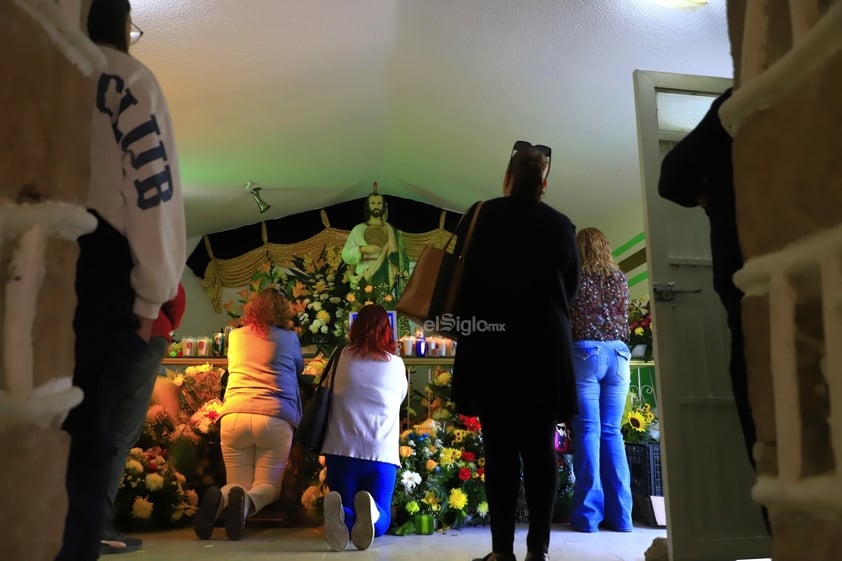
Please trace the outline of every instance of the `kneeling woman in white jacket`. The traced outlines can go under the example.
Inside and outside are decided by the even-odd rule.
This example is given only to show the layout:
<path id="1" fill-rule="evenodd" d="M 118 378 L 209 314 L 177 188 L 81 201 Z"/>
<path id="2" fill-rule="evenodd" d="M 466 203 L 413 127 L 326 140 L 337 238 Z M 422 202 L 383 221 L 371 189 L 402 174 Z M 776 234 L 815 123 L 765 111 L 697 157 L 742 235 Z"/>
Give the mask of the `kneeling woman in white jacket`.
<path id="1" fill-rule="evenodd" d="M 388 530 L 391 520 L 391 505 L 397 470 L 399 466 L 400 407 L 407 394 L 408 386 L 405 367 L 401 358 L 395 355 L 395 340 L 389 318 L 384 308 L 378 305 L 367 305 L 360 310 L 351 327 L 349 344 L 338 358 L 330 414 L 321 453 L 325 455 L 327 472 L 326 481 L 330 491 L 324 499 L 325 539 L 333 551 L 343 551 L 351 539 L 358 550 L 368 549 L 375 537 L 382 535 Z"/>

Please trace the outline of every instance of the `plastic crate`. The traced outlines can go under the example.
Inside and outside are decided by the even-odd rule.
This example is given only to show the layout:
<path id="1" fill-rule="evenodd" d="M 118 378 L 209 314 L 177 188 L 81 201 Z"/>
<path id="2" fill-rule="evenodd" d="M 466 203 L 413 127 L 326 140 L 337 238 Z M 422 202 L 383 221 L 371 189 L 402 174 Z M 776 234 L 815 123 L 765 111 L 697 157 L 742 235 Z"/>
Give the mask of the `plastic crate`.
<path id="1" fill-rule="evenodd" d="M 658 443 L 626 443 L 625 447 L 631 476 L 631 490 L 633 495 L 648 496 L 663 496 L 663 488 L 660 453 L 660 447 Z"/>
<path id="2" fill-rule="evenodd" d="M 664 498 L 659 496 L 645 496 L 633 495 L 633 501 L 632 516 L 633 520 L 640 522 L 650 527 L 655 527 L 662 528 L 666 526 L 666 522 L 664 502 Z"/>

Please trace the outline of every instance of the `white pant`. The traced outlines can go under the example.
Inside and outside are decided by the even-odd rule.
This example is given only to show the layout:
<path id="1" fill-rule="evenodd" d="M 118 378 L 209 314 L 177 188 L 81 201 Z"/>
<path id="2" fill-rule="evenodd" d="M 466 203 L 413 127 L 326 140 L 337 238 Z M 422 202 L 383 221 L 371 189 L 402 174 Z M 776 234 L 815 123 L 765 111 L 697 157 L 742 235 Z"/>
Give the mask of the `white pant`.
<path id="1" fill-rule="evenodd" d="M 254 511 L 249 510 L 248 514 L 254 514 L 279 498 L 291 447 L 294 429 L 290 423 L 282 419 L 259 414 L 243 413 L 229 413 L 221 419 L 220 429 L 221 449 L 225 466 L 227 484 L 220 489 L 223 497 L 222 506 L 227 506 L 229 491 L 236 486 L 242 487 L 254 506 Z"/>

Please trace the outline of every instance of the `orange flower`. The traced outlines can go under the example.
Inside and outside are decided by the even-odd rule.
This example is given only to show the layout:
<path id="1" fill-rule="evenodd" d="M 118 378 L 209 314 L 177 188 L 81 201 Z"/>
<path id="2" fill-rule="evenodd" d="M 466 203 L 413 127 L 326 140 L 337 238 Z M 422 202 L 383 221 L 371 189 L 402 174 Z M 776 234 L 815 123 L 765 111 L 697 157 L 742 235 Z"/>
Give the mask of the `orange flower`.
<path id="1" fill-rule="evenodd" d="M 355 302 L 356 299 L 353 293 L 349 293 L 346 297 L 346 300 L 351 303 Z"/>
<path id="2" fill-rule="evenodd" d="M 306 286 L 302 282 L 298 281 L 292 286 L 292 296 L 296 299 L 305 296 L 309 295 L 310 293 Z"/>
<path id="3" fill-rule="evenodd" d="M 373 290 L 373 286 L 371 285 L 366 285 L 364 289 L 364 292 L 368 294 L 370 294 Z"/>

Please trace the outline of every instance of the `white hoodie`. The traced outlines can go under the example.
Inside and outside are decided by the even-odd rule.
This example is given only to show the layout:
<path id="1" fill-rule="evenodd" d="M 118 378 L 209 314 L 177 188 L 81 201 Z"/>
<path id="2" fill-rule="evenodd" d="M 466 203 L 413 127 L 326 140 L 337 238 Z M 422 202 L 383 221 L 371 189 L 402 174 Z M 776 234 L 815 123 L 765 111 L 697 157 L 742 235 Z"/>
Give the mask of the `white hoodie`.
<path id="1" fill-rule="evenodd" d="M 136 295 L 133 310 L 139 317 L 156 318 L 161 305 L 175 296 L 186 260 L 186 240 L 184 210 L 178 163 L 169 109 L 156 78 L 143 64 L 127 54 L 108 46 L 100 46 L 107 60 L 107 67 L 98 79 L 92 126 L 91 167 L 91 183 L 86 204 L 128 239 L 134 265 L 131 274 L 131 283 Z"/>

